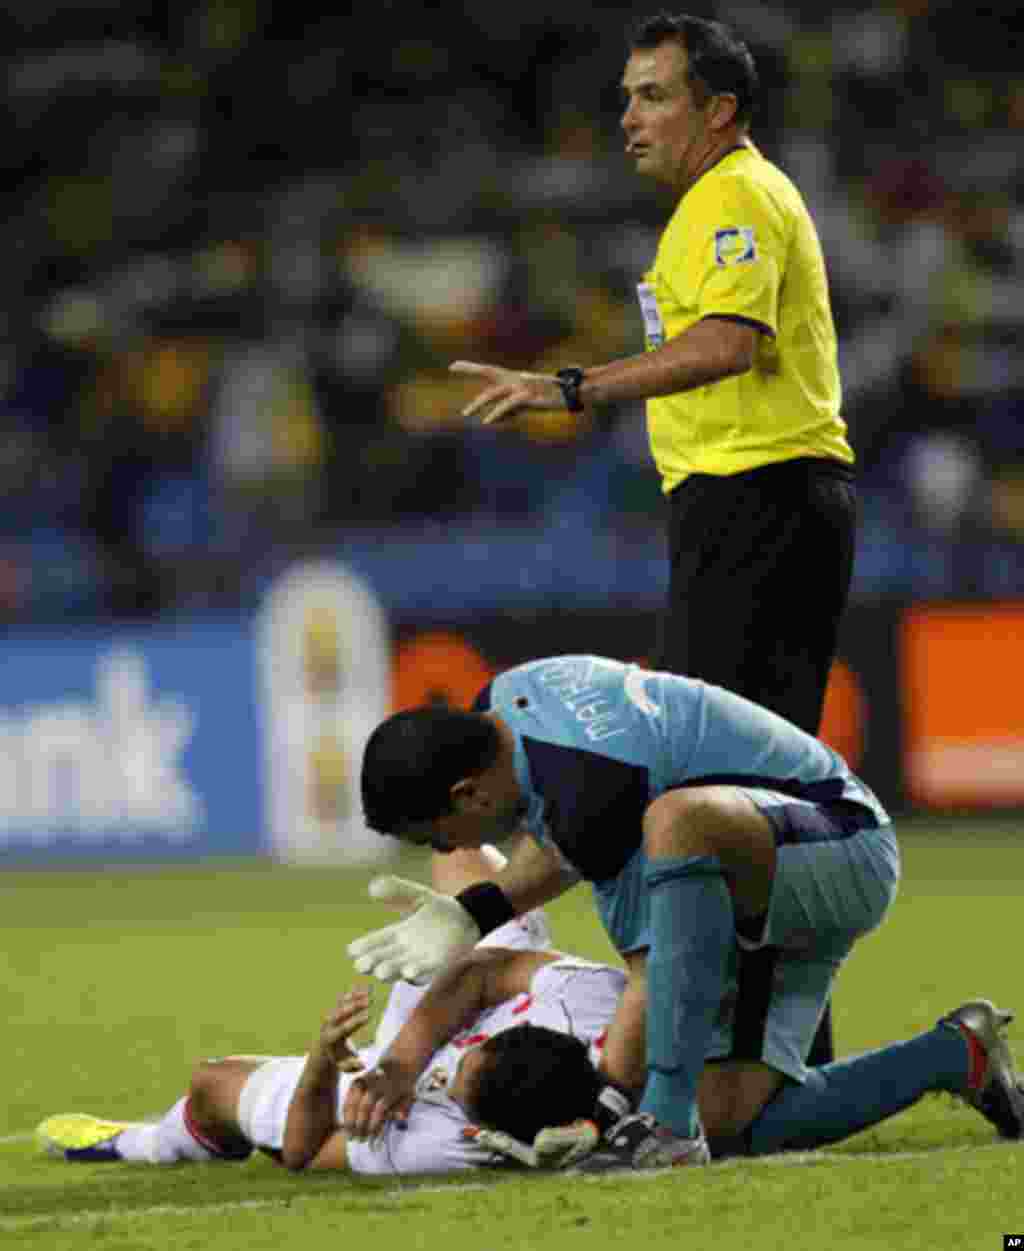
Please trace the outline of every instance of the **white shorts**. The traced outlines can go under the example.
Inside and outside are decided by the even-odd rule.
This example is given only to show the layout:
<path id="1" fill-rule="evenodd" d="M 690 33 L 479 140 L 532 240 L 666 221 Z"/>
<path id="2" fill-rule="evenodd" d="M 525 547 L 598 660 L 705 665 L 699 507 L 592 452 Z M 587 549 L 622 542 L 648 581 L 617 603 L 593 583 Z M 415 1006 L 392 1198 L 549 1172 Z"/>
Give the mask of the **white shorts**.
<path id="1" fill-rule="evenodd" d="M 240 1092 L 238 1106 L 238 1122 L 243 1134 L 253 1146 L 273 1150 L 281 1150 L 288 1109 L 306 1061 L 306 1056 L 286 1056 L 269 1059 L 251 1074 Z M 343 1084 L 346 1091 L 350 1075 L 340 1074 L 339 1095 Z"/>

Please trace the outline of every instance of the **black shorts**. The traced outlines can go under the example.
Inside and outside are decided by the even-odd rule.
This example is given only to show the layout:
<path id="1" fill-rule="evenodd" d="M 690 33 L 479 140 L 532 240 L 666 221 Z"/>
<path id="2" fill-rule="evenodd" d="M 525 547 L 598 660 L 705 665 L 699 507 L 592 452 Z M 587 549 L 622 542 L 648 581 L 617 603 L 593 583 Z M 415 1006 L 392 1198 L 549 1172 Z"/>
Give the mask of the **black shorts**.
<path id="1" fill-rule="evenodd" d="M 722 685 L 779 713 L 810 733 L 818 733 L 827 682 L 852 576 L 857 522 L 857 502 L 852 472 L 838 461 L 800 458 L 728 476 L 697 474 L 686 479 L 669 496 L 670 585 L 661 630 L 659 668 Z"/>

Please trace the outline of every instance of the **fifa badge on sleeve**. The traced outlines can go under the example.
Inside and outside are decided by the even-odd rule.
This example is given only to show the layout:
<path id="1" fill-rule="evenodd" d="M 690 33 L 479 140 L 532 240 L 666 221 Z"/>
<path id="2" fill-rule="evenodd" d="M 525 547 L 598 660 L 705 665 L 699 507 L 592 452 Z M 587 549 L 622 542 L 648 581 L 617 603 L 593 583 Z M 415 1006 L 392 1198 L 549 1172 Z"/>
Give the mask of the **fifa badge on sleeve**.
<path id="1" fill-rule="evenodd" d="M 753 227 L 732 227 L 717 230 L 714 237 L 715 259 L 716 264 L 721 267 L 752 261 L 756 259 L 755 233 Z"/>

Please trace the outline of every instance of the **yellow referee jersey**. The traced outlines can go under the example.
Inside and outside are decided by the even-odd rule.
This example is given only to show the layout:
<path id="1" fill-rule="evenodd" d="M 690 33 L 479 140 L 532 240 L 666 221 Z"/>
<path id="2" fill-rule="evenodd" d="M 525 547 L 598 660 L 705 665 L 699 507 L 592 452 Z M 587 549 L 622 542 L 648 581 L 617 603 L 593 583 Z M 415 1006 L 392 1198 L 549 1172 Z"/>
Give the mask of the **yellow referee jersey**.
<path id="1" fill-rule="evenodd" d="M 704 387 L 646 401 L 651 450 L 667 493 L 692 472 L 725 475 L 797 457 L 827 457 L 851 464 L 854 458 L 840 414 L 841 396 L 835 331 L 830 308 L 824 263 L 817 234 L 800 194 L 785 174 L 750 145 L 727 154 L 685 192 L 659 243 L 654 265 L 638 288 L 648 348 L 655 348 L 711 314 L 739 318 L 763 329 L 752 370 Z"/>

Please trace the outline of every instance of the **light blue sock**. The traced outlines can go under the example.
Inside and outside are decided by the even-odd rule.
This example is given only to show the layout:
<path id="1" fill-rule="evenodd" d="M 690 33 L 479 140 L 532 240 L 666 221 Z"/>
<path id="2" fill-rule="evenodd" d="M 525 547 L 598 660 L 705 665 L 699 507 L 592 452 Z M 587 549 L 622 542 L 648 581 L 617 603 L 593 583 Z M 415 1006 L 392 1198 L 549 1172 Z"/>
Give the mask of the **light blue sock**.
<path id="1" fill-rule="evenodd" d="M 722 997 L 728 956 L 734 939 L 734 909 L 716 856 L 653 858 L 645 868 L 645 882 L 650 898 L 651 947 L 647 958 L 647 1002 L 646 1042 L 648 1078 L 640 1108 L 680 1136 L 691 1137 L 699 1131 L 696 1090 L 704 1064 L 706 1051 Z"/>
<path id="2" fill-rule="evenodd" d="M 963 1092 L 967 1081 L 968 1051 L 966 1039 L 954 1026 L 940 1024 L 928 1032 L 902 1042 L 810 1070 L 804 1085 L 786 1085 L 753 1122 L 744 1135 L 749 1155 L 758 1155 L 788 1149 L 808 1149 L 836 1142 L 908 1108 L 929 1091 Z"/>

